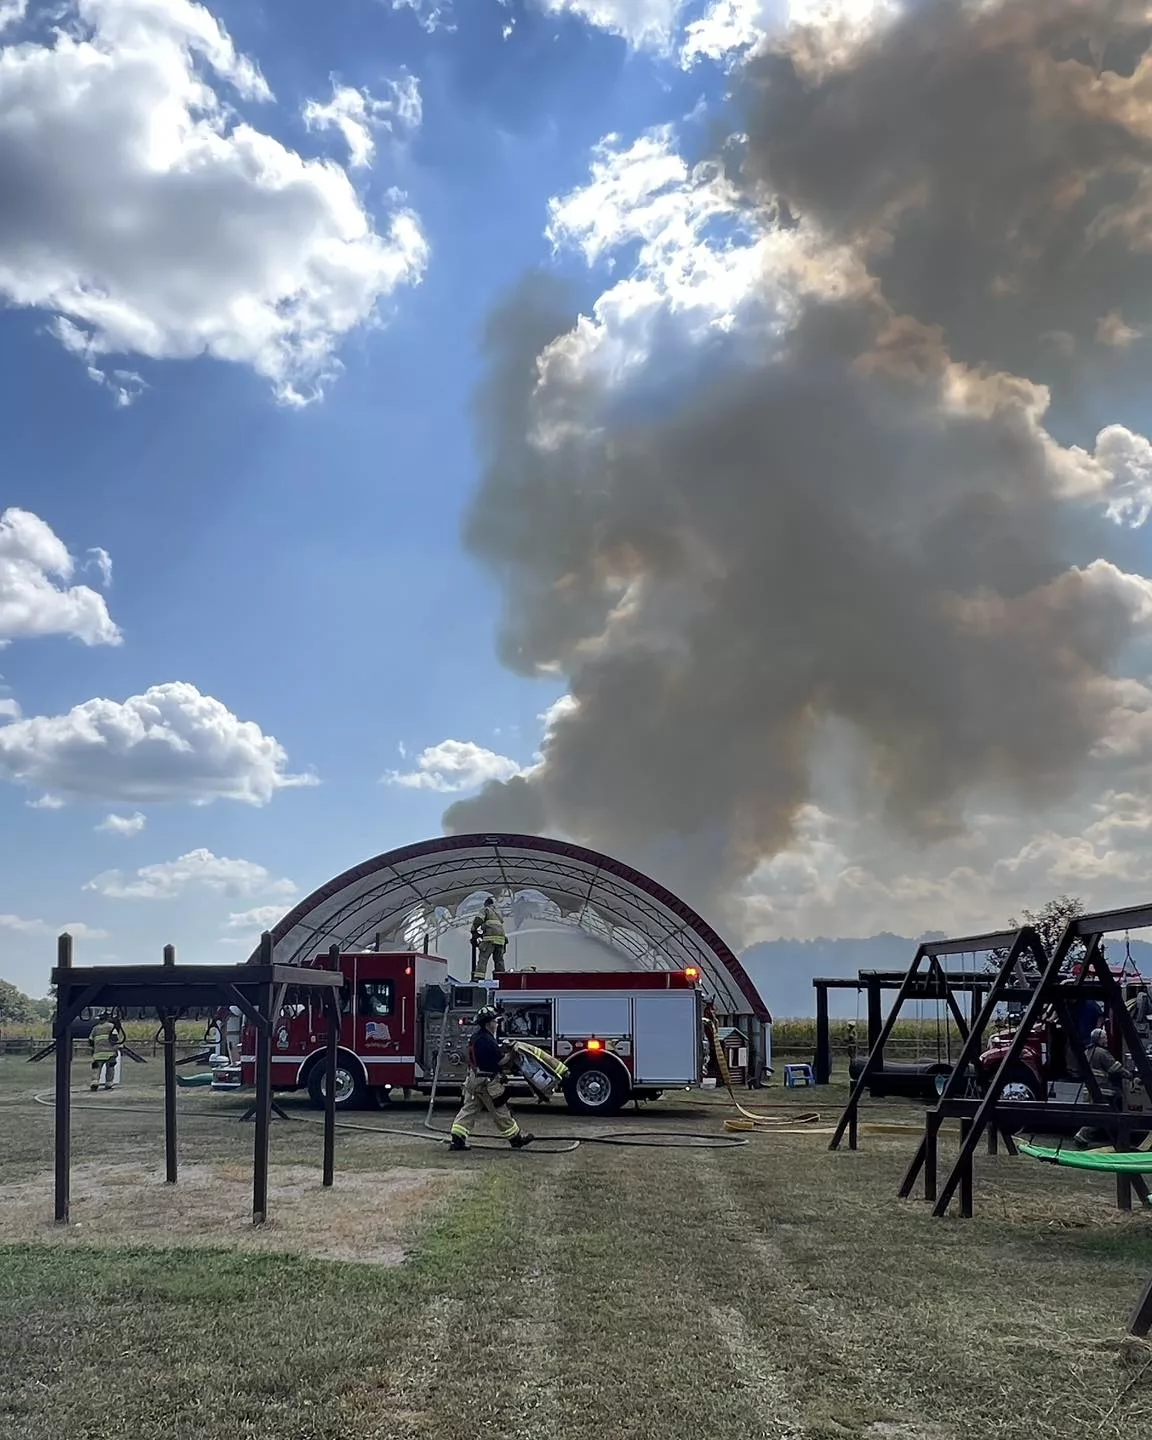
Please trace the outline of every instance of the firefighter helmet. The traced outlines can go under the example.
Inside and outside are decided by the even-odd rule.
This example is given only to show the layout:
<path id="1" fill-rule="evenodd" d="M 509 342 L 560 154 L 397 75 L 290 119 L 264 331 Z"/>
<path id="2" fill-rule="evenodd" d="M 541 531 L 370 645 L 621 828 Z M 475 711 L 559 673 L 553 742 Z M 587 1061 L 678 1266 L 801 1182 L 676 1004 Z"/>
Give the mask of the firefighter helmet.
<path id="1" fill-rule="evenodd" d="M 476 1013 L 475 1019 L 476 1025 L 484 1025 L 497 1018 L 497 1012 L 495 1008 L 489 1005 L 481 1007 Z"/>

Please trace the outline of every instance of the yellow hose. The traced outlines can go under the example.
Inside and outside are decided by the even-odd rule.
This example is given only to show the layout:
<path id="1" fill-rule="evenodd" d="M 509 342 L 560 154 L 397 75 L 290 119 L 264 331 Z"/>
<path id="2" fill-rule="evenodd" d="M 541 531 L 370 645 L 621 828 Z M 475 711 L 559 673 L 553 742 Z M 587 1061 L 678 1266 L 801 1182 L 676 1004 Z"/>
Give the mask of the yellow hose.
<path id="1" fill-rule="evenodd" d="M 769 1132 L 781 1134 L 829 1135 L 834 1133 L 834 1127 L 815 1128 L 822 1117 L 819 1111 L 799 1112 L 786 1105 L 776 1107 L 780 1113 L 770 1115 L 762 1110 L 749 1110 L 741 1104 L 737 1097 L 723 1047 L 719 1042 L 718 1030 L 714 1020 L 708 1018 L 706 1025 L 719 1072 L 732 1104 L 742 1118 L 724 1119 L 723 1129 L 730 1132 Z M 922 1130 L 922 1124 L 911 1122 L 866 1122 L 859 1125 L 860 1132 L 874 1134 L 900 1134 Z M 703 1105 L 708 1102 L 688 1102 Z"/>
<path id="2" fill-rule="evenodd" d="M 741 1132 L 766 1130 L 779 1131 L 788 1126 L 806 1126 L 818 1122 L 821 1117 L 819 1111 L 797 1112 L 786 1106 L 778 1107 L 786 1113 L 770 1115 L 763 1110 L 755 1111 L 744 1107 L 737 1098 L 723 1047 L 719 1042 L 717 1026 L 713 1019 L 706 1019 L 706 1025 L 713 1052 L 721 1078 L 733 1106 L 742 1118 L 725 1120 L 723 1128 L 727 1131 Z"/>

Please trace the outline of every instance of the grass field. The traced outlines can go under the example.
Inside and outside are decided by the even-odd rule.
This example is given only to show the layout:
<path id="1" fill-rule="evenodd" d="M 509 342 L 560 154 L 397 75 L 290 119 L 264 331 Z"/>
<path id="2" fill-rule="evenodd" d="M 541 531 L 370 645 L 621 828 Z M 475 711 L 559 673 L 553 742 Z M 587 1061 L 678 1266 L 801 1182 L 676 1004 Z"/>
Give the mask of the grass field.
<path id="1" fill-rule="evenodd" d="M 1033 1440 L 1136 1438 L 1152 1432 L 1152 1369 L 1119 1344 L 1129 1310 L 1152 1264 L 1152 1217 L 1115 1213 L 1107 1180 L 1005 1157 L 980 1159 L 976 1221 L 933 1221 L 922 1205 L 894 1199 L 915 1136 L 864 1136 L 860 1153 L 828 1153 L 826 1136 L 763 1134 L 734 1150 L 619 1148 L 588 1144 L 564 1154 L 496 1149 L 456 1158 L 426 1139 L 341 1130 L 335 1191 L 319 1190 L 320 1129 L 305 1123 L 275 1125 L 272 1224 L 256 1237 L 245 1222 L 252 1129 L 235 1121 L 243 1102 L 200 1092 L 181 1093 L 181 1154 L 189 1185 L 165 1187 L 156 1067 L 130 1067 L 123 1093 L 76 1100 L 74 1229 L 57 1233 L 51 1222 L 51 1113 L 32 1097 L 53 1082 L 49 1067 L 0 1060 L 0 1435 L 6 1440 L 102 1440 L 116 1434 L 152 1440 L 474 1440 L 478 1437 L 764 1437 L 768 1440 Z M 717 1097 L 700 1107 L 665 1101 L 614 1126 L 719 1135 L 725 1107 Z M 605 1128 L 550 1111 L 528 1115 L 537 1132 L 595 1136 Z M 360 1123 L 419 1129 L 423 1109 L 414 1105 L 356 1116 Z M 787 1103 L 833 1115 L 841 1091 L 788 1092 Z M 893 1102 L 878 1114 L 915 1120 L 920 1110 Z M 756 1103 L 785 1101 L 780 1090 L 760 1093 Z M 373 1263 L 316 1258 L 353 1254 Z"/>

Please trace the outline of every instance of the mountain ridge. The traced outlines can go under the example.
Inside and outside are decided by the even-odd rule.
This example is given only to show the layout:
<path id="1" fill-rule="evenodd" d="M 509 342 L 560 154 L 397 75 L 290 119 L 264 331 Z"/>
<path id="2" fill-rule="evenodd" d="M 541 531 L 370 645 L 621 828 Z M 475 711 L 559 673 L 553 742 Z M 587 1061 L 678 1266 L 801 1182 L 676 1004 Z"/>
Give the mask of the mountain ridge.
<path id="1" fill-rule="evenodd" d="M 773 1015 L 778 1018 L 813 1016 L 816 1010 L 812 981 L 815 977 L 852 978 L 860 969 L 907 970 L 920 943 L 926 940 L 947 938 L 939 932 L 927 932 L 918 937 L 904 937 L 888 931 L 868 937 L 852 938 L 821 937 L 807 940 L 783 939 L 753 943 L 742 952 L 740 960 Z M 830 1015 L 848 1019 L 858 1014 L 855 992 L 834 990 L 830 992 Z M 1134 939 L 1130 943 L 1132 959 L 1140 973 L 1152 979 L 1152 943 Z M 1124 940 L 1120 936 L 1111 940 L 1109 950 L 1114 963 L 1119 963 L 1124 957 Z M 952 963 L 956 969 L 973 967 L 973 957 L 953 957 Z M 861 995 L 859 1014 L 864 1014 L 864 1001 Z M 983 968 L 983 957 L 977 957 L 977 968 Z"/>

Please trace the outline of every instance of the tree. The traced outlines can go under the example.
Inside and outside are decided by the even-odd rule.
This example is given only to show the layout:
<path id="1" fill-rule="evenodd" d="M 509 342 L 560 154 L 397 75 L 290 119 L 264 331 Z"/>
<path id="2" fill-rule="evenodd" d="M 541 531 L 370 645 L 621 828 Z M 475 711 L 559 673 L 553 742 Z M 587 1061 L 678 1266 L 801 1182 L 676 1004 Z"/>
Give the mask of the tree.
<path id="1" fill-rule="evenodd" d="M 1037 931 L 1047 954 L 1051 955 L 1056 948 L 1069 922 L 1085 913 L 1084 903 L 1078 898 L 1063 894 L 1045 903 L 1038 911 L 1024 909 L 1021 920 L 1013 917 L 1008 920 L 1006 929 L 1017 929 L 1027 924 Z M 997 970 L 1008 957 L 1008 949 L 990 952 L 989 970 Z M 1068 960 L 1074 962 L 1082 958 L 1085 952 L 1083 941 L 1077 940 L 1069 951 Z"/>
<path id="2" fill-rule="evenodd" d="M 13 1024 L 36 1023 L 41 1017 L 35 1002 L 18 989 L 15 985 L 5 980 L 0 980 L 0 1024 Z"/>

